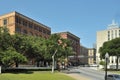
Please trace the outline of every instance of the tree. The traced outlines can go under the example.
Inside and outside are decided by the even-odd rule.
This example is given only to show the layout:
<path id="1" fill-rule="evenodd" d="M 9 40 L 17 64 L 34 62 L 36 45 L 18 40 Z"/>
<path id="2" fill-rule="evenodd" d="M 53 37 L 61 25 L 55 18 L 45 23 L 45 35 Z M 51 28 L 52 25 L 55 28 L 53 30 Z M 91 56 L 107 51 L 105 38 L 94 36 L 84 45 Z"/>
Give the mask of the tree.
<path id="1" fill-rule="evenodd" d="M 9 67 L 15 64 L 16 66 L 17 68 L 18 66 L 18 64 L 21 63 L 27 62 L 27 61 L 26 57 L 21 54 L 17 52 L 12 48 L 9 48 L 8 50 L 1 52 L 0 53 L 1 58 L 1 62 L 4 67 Z"/>
<path id="2" fill-rule="evenodd" d="M 41 46 L 42 38 L 34 36 L 24 35 L 20 34 L 11 35 L 13 36 L 13 42 L 14 42 L 13 46 L 17 52 L 22 54 L 27 57 L 28 60 L 32 60 L 33 62 L 37 62 L 37 66 L 39 67 L 39 62 L 41 59 L 42 57 L 43 59 L 41 51 Z"/>
<path id="3" fill-rule="evenodd" d="M 6 50 L 10 47 L 11 47 L 13 43 L 11 35 L 9 34 L 9 30 L 5 27 L 0 27 L 0 49 L 2 50 Z"/>
<path id="4" fill-rule="evenodd" d="M 31 39 L 27 36 L 26 35 L 18 34 L 14 34 L 13 36 L 12 34 L 13 42 L 13 46 L 17 52 L 23 54 L 24 56 L 26 52 L 30 46 L 29 47 L 30 43 L 29 43 Z"/>
<path id="5" fill-rule="evenodd" d="M 101 48 L 99 49 L 100 55 L 100 57 L 104 59 L 106 57 L 104 57 L 106 52 L 108 52 L 110 56 L 117 56 L 117 61 L 116 59 L 117 66 L 116 64 L 116 69 L 118 69 L 118 61 L 120 54 L 120 38 L 115 38 L 115 39 L 105 42 Z"/>
<path id="6" fill-rule="evenodd" d="M 42 60 L 44 60 L 44 62 L 48 61 L 51 62 L 53 58 L 51 57 L 54 56 L 56 57 L 54 58 L 57 62 L 58 59 L 62 59 L 66 58 L 69 54 L 70 53 L 72 52 L 72 48 L 71 48 L 69 43 L 68 45 L 68 41 L 70 43 L 67 39 L 64 39 L 59 36 L 61 35 L 55 34 L 51 35 L 48 39 L 46 39 L 39 37 L 24 35 L 20 34 L 10 35 L 8 30 L 5 26 L 5 28 L 0 28 L 0 52 L 1 50 L 0 55 L 0 64 L 2 64 L 6 66 L 11 66 L 14 62 L 17 68 L 18 66 L 18 64 L 23 62 L 26 61 L 26 57 L 29 60 L 35 60 L 33 61 L 37 62 L 37 66 L 39 66 L 39 62 Z"/>
<path id="7" fill-rule="evenodd" d="M 29 42 L 28 40 L 29 44 L 29 46 L 27 52 L 26 52 L 28 56 L 30 59 L 34 59 L 37 64 L 37 67 L 39 67 L 40 63 L 39 65 L 40 59 L 41 61 L 44 57 L 43 56 L 43 50 L 42 45 L 43 47 L 42 43 L 43 45 L 44 38 L 32 36 L 28 38 Z"/>
<path id="8" fill-rule="evenodd" d="M 46 52 L 47 50 L 46 55 L 48 55 L 49 58 L 52 58 L 52 64 L 53 62 L 52 67 L 52 72 L 54 72 L 54 61 L 58 61 L 58 59 L 62 59 L 68 56 L 70 51 L 72 52 L 72 49 L 70 45 L 70 42 L 66 39 L 61 38 L 59 34 L 52 34 L 48 40 L 46 42 L 46 47 L 47 45 L 46 49 L 47 47 Z"/>
<path id="9" fill-rule="evenodd" d="M 10 54 L 11 52 L 11 57 L 14 62 L 16 66 L 17 68 L 19 64 L 22 63 L 26 63 L 27 62 L 27 58 L 24 56 L 22 55 L 24 54 L 19 53 L 14 50 L 8 50 L 7 54 L 8 52 Z"/>
<path id="10" fill-rule="evenodd" d="M 13 36 L 9 34 L 9 30 L 5 27 L 0 27 L 0 64 L 6 67 L 8 67 L 15 63 L 16 63 L 16 68 L 18 65 L 18 64 L 23 62 L 26 61 L 26 57 L 21 54 L 15 50 L 14 43 L 15 40 L 14 40 Z"/>

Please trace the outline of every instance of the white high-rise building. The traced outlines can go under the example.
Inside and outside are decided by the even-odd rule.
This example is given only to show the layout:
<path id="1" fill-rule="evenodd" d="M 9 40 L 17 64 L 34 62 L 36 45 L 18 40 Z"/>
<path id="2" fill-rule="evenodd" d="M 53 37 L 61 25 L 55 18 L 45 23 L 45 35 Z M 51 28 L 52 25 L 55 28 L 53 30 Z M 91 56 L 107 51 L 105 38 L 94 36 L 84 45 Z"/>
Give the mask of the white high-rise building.
<path id="1" fill-rule="evenodd" d="M 120 27 L 113 19 L 112 24 L 108 25 L 108 28 L 106 30 L 98 31 L 97 30 L 97 35 L 96 39 L 97 37 L 96 43 L 97 47 L 96 56 L 96 62 L 98 65 L 100 61 L 100 57 L 99 48 L 102 47 L 103 43 L 106 41 L 108 41 L 118 37 L 120 37 Z M 110 64 L 112 65 L 116 65 L 115 61 L 116 63 L 116 56 L 111 56 L 110 59 Z"/>

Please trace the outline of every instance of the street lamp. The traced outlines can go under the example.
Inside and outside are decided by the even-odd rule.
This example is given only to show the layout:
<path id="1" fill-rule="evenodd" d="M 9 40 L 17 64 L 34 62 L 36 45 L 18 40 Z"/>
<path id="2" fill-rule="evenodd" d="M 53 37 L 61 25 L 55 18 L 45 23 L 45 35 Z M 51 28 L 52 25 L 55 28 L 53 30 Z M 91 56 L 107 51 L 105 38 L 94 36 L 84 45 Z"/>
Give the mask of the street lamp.
<path id="1" fill-rule="evenodd" d="M 109 54 L 107 52 L 105 55 L 105 63 L 106 61 L 105 70 L 105 80 L 107 80 L 107 65 L 109 57 Z"/>

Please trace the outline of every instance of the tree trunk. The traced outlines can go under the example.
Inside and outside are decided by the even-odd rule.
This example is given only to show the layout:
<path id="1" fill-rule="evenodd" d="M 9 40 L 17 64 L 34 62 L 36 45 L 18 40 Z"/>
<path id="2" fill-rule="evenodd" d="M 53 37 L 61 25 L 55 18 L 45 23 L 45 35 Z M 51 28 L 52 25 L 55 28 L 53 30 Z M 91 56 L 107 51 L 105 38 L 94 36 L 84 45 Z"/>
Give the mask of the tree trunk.
<path id="1" fill-rule="evenodd" d="M 37 61 L 37 67 L 39 67 L 39 61 Z"/>
<path id="2" fill-rule="evenodd" d="M 18 63 L 17 62 L 15 63 L 16 67 L 18 67 Z"/>
<path id="3" fill-rule="evenodd" d="M 57 48 L 52 56 L 52 73 L 54 73 L 54 69 L 55 63 L 55 55 L 57 51 Z"/>

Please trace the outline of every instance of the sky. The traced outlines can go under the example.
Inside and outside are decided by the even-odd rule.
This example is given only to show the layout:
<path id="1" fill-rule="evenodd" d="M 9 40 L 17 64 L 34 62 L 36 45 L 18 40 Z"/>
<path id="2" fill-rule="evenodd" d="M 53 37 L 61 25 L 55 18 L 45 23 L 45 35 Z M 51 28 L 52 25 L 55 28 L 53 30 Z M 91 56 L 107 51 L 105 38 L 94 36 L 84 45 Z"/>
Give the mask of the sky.
<path id="1" fill-rule="evenodd" d="M 120 0 L 0 0 L 0 15 L 11 12 L 16 11 L 39 22 L 51 28 L 51 32 L 54 33 L 60 32 L 64 32 L 68 31 L 80 38 L 80 44 L 88 48 L 93 48 L 93 44 L 97 43 L 96 42 L 96 32 L 99 31 L 107 29 L 107 26 L 112 23 L 113 18 L 119 25 L 120 23 Z"/>

